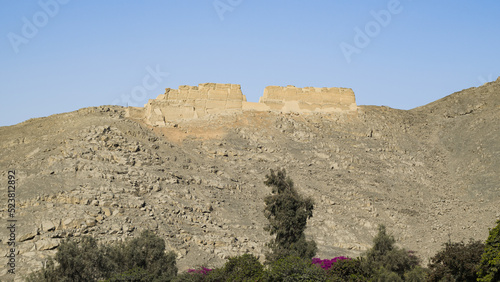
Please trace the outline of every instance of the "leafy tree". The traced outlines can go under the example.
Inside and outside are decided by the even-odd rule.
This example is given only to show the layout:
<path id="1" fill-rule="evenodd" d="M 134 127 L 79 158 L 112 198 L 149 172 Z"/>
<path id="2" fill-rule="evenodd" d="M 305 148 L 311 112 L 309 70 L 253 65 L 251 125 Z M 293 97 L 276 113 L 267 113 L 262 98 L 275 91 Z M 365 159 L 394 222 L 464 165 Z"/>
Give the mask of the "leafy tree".
<path id="1" fill-rule="evenodd" d="M 96 281 L 110 279 L 107 281 L 170 281 L 177 273 L 175 258 L 173 253 L 166 254 L 164 241 L 149 231 L 145 231 L 139 237 L 120 244 L 109 246 L 99 245 L 93 237 L 84 237 L 79 241 L 68 239 L 62 242 L 55 256 L 56 263 L 51 259 L 43 269 L 30 275 L 26 280 L 35 282 L 42 281 L 50 282 L 55 281 Z"/>
<path id="2" fill-rule="evenodd" d="M 370 281 L 383 282 L 402 282 L 403 280 L 398 274 L 384 267 L 381 267 L 377 270 L 376 271 L 374 277 L 375 278 Z"/>
<path id="3" fill-rule="evenodd" d="M 118 272 L 125 272 L 134 269 L 143 269 L 148 271 L 148 281 L 158 280 L 159 281 L 166 281 L 177 274 L 176 259 L 175 254 L 172 252 L 165 254 L 165 243 L 163 239 L 157 236 L 153 232 L 145 230 L 139 237 L 114 247 L 109 253 L 116 265 Z"/>
<path id="4" fill-rule="evenodd" d="M 430 270 L 428 281 L 477 281 L 477 272 L 483 251 L 485 245 L 479 241 L 471 241 L 467 244 L 460 242 L 456 243 L 448 242 L 444 244 L 444 248 L 431 258 L 431 262 L 428 266 Z"/>
<path id="5" fill-rule="evenodd" d="M 420 260 L 414 253 L 414 252 L 399 248 L 395 246 L 395 240 L 393 236 L 387 234 L 386 229 L 384 225 L 378 225 L 379 232 L 373 240 L 374 244 L 372 248 L 366 252 L 366 260 L 363 261 L 365 270 L 374 274 L 375 278 L 384 279 L 389 279 L 392 280 L 394 276 L 388 272 L 394 272 L 400 279 L 404 279 L 404 274 L 419 265 Z"/>
<path id="6" fill-rule="evenodd" d="M 266 272 L 264 278 L 260 281 L 328 281 L 328 276 L 326 271 L 320 267 L 312 264 L 310 259 L 301 258 L 296 256 L 288 256 L 277 260 L 273 262 L 269 265 L 269 268 Z"/>
<path id="7" fill-rule="evenodd" d="M 428 269 L 418 266 L 416 266 L 411 270 L 404 273 L 404 281 L 412 282 L 416 282 L 427 281 L 428 273 Z"/>
<path id="8" fill-rule="evenodd" d="M 251 254 L 245 254 L 243 255 L 229 258 L 224 267 L 210 271 L 206 277 L 205 281 L 254 281 L 261 280 L 264 273 L 264 266 L 260 262 L 257 257 Z"/>
<path id="9" fill-rule="evenodd" d="M 335 281 L 368 281 L 369 274 L 363 269 L 361 259 L 345 259 L 343 260 L 339 260 L 334 263 L 328 271 L 329 277 Z"/>
<path id="10" fill-rule="evenodd" d="M 481 259 L 478 274 L 478 281 L 483 282 L 500 281 L 500 220 L 499 220 L 496 227 L 490 230 L 488 239 L 486 240 L 485 245 L 484 251 Z"/>
<path id="11" fill-rule="evenodd" d="M 46 262 L 45 266 L 40 270 L 35 272 L 30 273 L 26 279 L 26 281 L 31 282 L 36 282 L 41 281 L 48 282 L 52 282 L 65 281 L 59 277 L 55 269 L 55 264 L 53 259 L 49 258 Z"/>
<path id="12" fill-rule="evenodd" d="M 58 266 L 56 267 L 53 261 L 49 261 L 45 269 L 34 275 L 27 280 L 36 281 L 95 281 L 106 277 L 106 274 L 113 270 L 112 262 L 106 256 L 93 237 L 83 237 L 79 244 L 74 240 L 67 239 L 61 243 L 55 256 Z M 42 280 L 44 278 L 47 280 Z"/>
<path id="13" fill-rule="evenodd" d="M 108 282 L 129 281 L 140 282 L 145 282 L 152 281 L 152 279 L 154 279 L 148 271 L 144 269 L 139 267 L 136 267 L 123 272 L 114 275 L 109 279 L 105 281 Z"/>
<path id="14" fill-rule="evenodd" d="M 294 187 L 293 181 L 287 176 L 285 169 L 277 170 L 276 174 L 272 169 L 270 174 L 266 176 L 265 185 L 272 187 L 272 195 L 267 196 L 264 200 L 266 205 L 264 212 L 269 223 L 264 229 L 276 237 L 268 245 L 272 252 L 265 255 L 268 262 L 291 255 L 310 259 L 315 255 L 317 248 L 315 242 L 306 240 L 304 232 L 308 220 L 313 214 L 314 204 L 312 198 L 304 198 L 298 194 Z"/>

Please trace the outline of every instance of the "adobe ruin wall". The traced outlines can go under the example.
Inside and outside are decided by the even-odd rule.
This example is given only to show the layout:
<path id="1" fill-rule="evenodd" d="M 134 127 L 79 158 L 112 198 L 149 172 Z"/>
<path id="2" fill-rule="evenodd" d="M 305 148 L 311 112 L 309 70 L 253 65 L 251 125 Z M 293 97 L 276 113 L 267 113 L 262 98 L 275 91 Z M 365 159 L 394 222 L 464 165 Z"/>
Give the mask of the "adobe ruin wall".
<path id="1" fill-rule="evenodd" d="M 222 114 L 237 113 L 245 111 L 270 111 L 286 113 L 338 113 L 357 116 L 357 108 L 354 93 L 350 88 L 320 88 L 312 87 L 298 88 L 294 86 L 269 86 L 265 88 L 264 93 L 258 103 L 247 102 L 239 84 L 233 84 L 204 83 L 197 86 L 181 86 L 177 89 L 167 88 L 164 94 L 159 95 L 156 99 L 151 99 L 143 108 L 131 107 L 127 108 L 127 117 L 144 120 L 148 125 L 163 126 L 170 121 L 187 120 L 199 118 L 214 114 Z"/>

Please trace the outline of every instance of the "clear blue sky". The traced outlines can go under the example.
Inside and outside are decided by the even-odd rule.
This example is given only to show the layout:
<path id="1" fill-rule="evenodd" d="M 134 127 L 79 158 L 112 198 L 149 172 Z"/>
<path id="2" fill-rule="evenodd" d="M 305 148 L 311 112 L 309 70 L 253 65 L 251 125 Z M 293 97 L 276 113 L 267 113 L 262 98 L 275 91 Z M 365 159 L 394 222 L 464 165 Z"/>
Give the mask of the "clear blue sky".
<path id="1" fill-rule="evenodd" d="M 113 104 L 142 106 L 147 100 L 163 93 L 165 88 L 209 82 L 241 84 L 243 92 L 249 101 L 257 101 L 267 85 L 284 85 L 327 87 L 348 87 L 354 90 L 358 105 L 384 105 L 401 109 L 408 109 L 423 105 L 465 88 L 477 86 L 500 76 L 500 1 L 419 1 L 415 0 L 349 1 L 319 0 L 315 1 L 279 0 L 201 0 L 133 1 L 61 0 L 15 1 L 0 0 L 0 90 L 2 101 L 0 105 L 0 126 L 15 124 L 30 118 L 71 111 L 84 107 Z"/>

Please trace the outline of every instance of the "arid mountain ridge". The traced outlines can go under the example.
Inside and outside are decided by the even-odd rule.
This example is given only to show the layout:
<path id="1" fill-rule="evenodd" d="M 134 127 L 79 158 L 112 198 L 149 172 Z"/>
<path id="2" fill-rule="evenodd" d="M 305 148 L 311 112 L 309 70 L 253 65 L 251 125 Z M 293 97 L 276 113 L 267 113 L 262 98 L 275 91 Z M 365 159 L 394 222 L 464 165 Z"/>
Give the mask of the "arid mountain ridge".
<path id="1" fill-rule="evenodd" d="M 415 251 L 426 261 L 448 240 L 486 239 L 489 230 L 500 217 L 500 130 L 500 79 L 480 87 L 466 89 L 429 104 L 408 111 L 376 106 L 357 106 L 357 116 L 325 112 L 304 114 L 267 111 L 247 111 L 215 115 L 157 126 L 126 117 L 126 109 L 118 106 L 101 106 L 30 120 L 10 127 L 0 127 L 0 161 L 5 181 L 8 169 L 17 171 L 17 258 L 19 273 L 16 278 L 41 267 L 46 258 L 54 255 L 61 240 L 68 237 L 94 236 L 104 243 L 119 241 L 137 235 L 144 229 L 153 230 L 167 241 L 167 249 L 177 252 L 180 271 L 197 265 L 218 266 L 228 257 L 248 252 L 264 257 L 265 245 L 271 238 L 264 230 L 263 199 L 271 190 L 262 183 L 269 169 L 285 168 L 302 194 L 312 197 L 316 204 L 313 218 L 308 222 L 307 235 L 318 243 L 318 257 L 327 258 L 342 255 L 357 256 L 370 246 L 378 224 L 385 224 L 401 246 Z M 0 247 L 7 254 L 8 229 L 2 227 Z M 1 264 L 0 279 L 7 277 L 5 263 Z M 8 206 L 2 205 L 2 218 L 6 223 Z"/>

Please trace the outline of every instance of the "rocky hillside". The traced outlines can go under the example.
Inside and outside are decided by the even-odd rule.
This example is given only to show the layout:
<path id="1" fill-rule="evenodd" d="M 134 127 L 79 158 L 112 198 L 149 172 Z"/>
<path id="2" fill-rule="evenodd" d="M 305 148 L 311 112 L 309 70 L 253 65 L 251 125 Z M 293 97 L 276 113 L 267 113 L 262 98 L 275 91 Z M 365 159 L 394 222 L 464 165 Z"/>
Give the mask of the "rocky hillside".
<path id="1" fill-rule="evenodd" d="M 316 204 L 314 215 L 308 224 L 307 234 L 318 243 L 319 257 L 326 258 L 342 255 L 355 256 L 369 248 L 378 224 L 385 224 L 403 247 L 416 251 L 426 262 L 447 240 L 487 239 L 488 230 L 500 216 L 500 130 L 500 79 L 480 87 L 464 90 L 422 107 L 407 111 L 375 106 L 359 106 L 358 117 L 339 117 L 328 113 L 303 115 L 266 112 L 248 112 L 204 117 L 196 120 L 168 124 L 164 127 L 153 127 L 125 117 L 123 107 L 103 106 L 31 120 L 12 126 L 0 128 L 0 163 L 5 203 L 0 208 L 3 223 L 7 224 L 7 172 L 15 169 L 17 178 L 16 193 L 16 266 L 17 278 L 42 266 L 47 257 L 54 255 L 61 240 L 68 237 L 94 236 L 102 242 L 115 242 L 137 235 L 144 229 L 153 230 L 167 241 L 167 249 L 177 252 L 180 271 L 198 265 L 219 266 L 227 257 L 248 252 L 262 256 L 271 237 L 264 231 L 263 199 L 271 190 L 262 183 L 269 169 L 285 167 L 300 192 L 313 198 Z M 8 254 L 9 229 L 0 228 L 1 252 Z M 3 257 L 0 269 L 0 279 L 7 277 L 7 258 Z"/>

